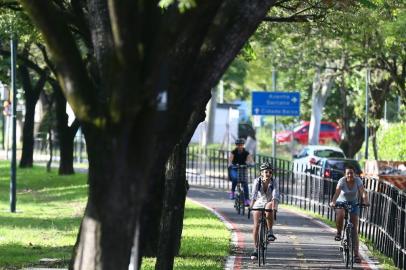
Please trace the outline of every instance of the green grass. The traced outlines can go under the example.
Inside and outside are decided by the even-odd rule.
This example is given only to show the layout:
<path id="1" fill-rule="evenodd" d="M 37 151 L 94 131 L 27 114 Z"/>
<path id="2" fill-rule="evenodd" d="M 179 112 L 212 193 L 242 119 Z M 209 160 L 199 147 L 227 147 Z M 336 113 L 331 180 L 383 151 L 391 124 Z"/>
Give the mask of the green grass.
<path id="1" fill-rule="evenodd" d="M 38 265 L 39 259 L 44 258 L 56 258 L 64 260 L 61 266 L 66 266 L 71 254 L 72 248 L 75 241 L 87 196 L 86 175 L 78 174 L 71 176 L 58 176 L 56 170 L 47 173 L 44 167 L 35 167 L 31 169 L 17 169 L 17 213 L 10 213 L 9 192 L 10 179 L 9 172 L 9 163 L 1 161 L 0 167 L 0 269 L 19 269 L 26 267 Z"/>
<path id="2" fill-rule="evenodd" d="M 398 269 L 394 264 L 391 258 L 389 258 L 373 248 L 373 243 L 369 240 L 362 236 L 360 236 L 360 241 L 364 243 L 368 248 L 368 249 L 375 258 L 379 260 L 380 266 L 379 264 L 380 269 L 385 270 L 396 270 Z M 290 205 L 284 204 L 283 203 L 282 207 L 288 209 L 296 211 L 312 217 L 328 225 L 333 228 L 337 227 L 336 226 L 334 221 L 332 221 L 321 215 L 314 213 L 311 211 L 304 210 L 298 207 Z"/>
<path id="3" fill-rule="evenodd" d="M 183 270 L 191 269 L 202 270 L 211 269 L 209 270 L 219 269 L 223 269 L 226 256 L 228 256 L 230 248 L 230 233 L 219 219 L 203 208 L 194 204 L 190 201 L 186 201 L 186 207 L 184 220 L 184 224 L 180 254 L 175 258 L 174 269 Z M 155 262 L 155 258 L 144 258 L 142 268 L 145 270 L 154 269 Z"/>
<path id="4" fill-rule="evenodd" d="M 87 197 L 86 174 L 78 174 L 71 176 L 58 176 L 56 169 L 47 174 L 44 167 L 35 167 L 31 169 L 17 169 L 17 213 L 10 213 L 9 198 L 10 173 L 9 162 L 0 161 L 0 269 L 19 269 L 27 267 L 39 266 L 39 259 L 44 258 L 54 258 L 63 260 L 58 264 L 51 267 L 67 267 L 76 238 Z M 187 201 L 186 207 L 181 251 L 175 262 L 175 269 L 223 269 L 224 261 L 230 250 L 230 234 L 221 221 L 207 210 Z M 143 265 L 143 269 L 154 269 L 155 259 L 146 258 Z"/>

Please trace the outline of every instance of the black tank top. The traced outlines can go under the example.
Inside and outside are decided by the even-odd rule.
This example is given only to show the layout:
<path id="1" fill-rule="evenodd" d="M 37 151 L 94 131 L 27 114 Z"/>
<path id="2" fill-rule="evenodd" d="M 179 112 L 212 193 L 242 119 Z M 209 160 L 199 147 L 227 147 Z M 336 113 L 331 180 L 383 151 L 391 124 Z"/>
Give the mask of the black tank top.
<path id="1" fill-rule="evenodd" d="M 240 152 L 236 149 L 235 149 L 231 152 L 233 155 L 233 157 L 232 164 L 237 165 L 246 165 L 246 161 L 249 154 L 249 152 L 244 149 L 244 150 Z"/>

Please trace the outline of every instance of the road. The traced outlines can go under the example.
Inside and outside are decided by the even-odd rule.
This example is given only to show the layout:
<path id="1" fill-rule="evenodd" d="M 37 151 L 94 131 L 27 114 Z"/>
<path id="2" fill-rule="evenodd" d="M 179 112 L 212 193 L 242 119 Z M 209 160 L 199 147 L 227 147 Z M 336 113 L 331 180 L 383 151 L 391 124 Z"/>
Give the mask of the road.
<path id="1" fill-rule="evenodd" d="M 334 241 L 335 230 L 315 219 L 296 212 L 287 208 L 282 205 L 279 210 L 274 230 L 277 240 L 268 245 L 266 265 L 258 267 L 257 262 L 250 259 L 250 254 L 253 250 L 252 227 L 252 221 L 245 216 L 238 215 L 233 207 L 233 202 L 228 199 L 228 194 L 223 191 L 195 186 L 191 186 L 187 197 L 211 209 L 222 217 L 227 225 L 233 230 L 232 239 L 232 253 L 226 264 L 226 269 L 345 269 L 341 254 L 339 251 L 339 242 Z M 366 247 L 362 245 L 361 249 L 362 263 L 354 265 L 354 269 L 379 269 L 378 262 L 369 256 Z"/>

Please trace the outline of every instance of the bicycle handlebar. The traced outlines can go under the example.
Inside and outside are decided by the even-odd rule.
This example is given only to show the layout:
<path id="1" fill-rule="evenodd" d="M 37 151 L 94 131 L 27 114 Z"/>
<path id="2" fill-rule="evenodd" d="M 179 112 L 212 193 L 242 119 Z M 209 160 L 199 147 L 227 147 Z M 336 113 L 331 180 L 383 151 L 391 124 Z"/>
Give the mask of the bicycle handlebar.
<path id="1" fill-rule="evenodd" d="M 332 206 L 332 208 L 337 209 L 347 209 L 354 206 L 359 206 L 361 208 L 365 208 L 371 206 L 368 204 L 363 204 L 357 203 L 354 205 L 347 203 L 343 202 L 345 203 L 339 203 L 338 205 Z"/>
<path id="2" fill-rule="evenodd" d="M 233 164 L 228 167 L 233 168 L 237 168 L 235 169 L 242 168 L 250 168 L 256 166 L 253 164 Z"/>
<path id="3" fill-rule="evenodd" d="M 276 211 L 274 212 L 278 211 L 276 209 L 272 209 L 258 208 L 249 208 L 250 211 L 260 211 L 269 212 Z"/>

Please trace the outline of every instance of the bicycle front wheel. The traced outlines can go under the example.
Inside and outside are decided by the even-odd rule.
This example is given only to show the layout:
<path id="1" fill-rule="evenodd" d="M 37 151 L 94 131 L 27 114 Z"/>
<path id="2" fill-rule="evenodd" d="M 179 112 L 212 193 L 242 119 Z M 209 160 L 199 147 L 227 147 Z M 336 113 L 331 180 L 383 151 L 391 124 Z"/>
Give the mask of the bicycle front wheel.
<path id="1" fill-rule="evenodd" d="M 345 256 L 345 260 L 346 268 L 350 268 L 351 269 L 353 268 L 354 252 L 354 242 L 352 232 L 352 228 L 346 228 L 346 241 Z"/>
<path id="2" fill-rule="evenodd" d="M 257 248 L 258 258 L 257 256 L 258 262 L 258 266 L 262 266 L 261 265 L 262 260 L 264 251 L 263 247 L 265 239 L 263 233 L 264 225 L 261 220 L 259 227 L 259 228 L 257 240 Z"/>
<path id="3" fill-rule="evenodd" d="M 348 249 L 349 263 L 348 267 L 351 269 L 353 268 L 354 260 L 354 239 L 353 232 L 352 228 L 348 228 Z"/>

